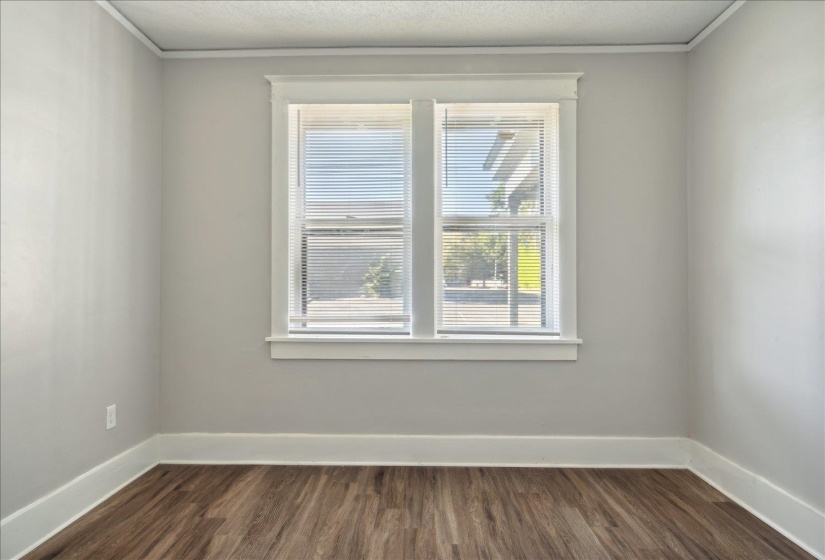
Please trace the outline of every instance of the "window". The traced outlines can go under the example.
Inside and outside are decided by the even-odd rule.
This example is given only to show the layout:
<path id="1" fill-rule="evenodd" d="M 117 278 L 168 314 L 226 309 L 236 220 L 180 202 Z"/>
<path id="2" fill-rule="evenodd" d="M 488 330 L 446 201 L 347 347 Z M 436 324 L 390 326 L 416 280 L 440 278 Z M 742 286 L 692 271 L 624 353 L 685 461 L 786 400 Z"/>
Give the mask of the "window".
<path id="1" fill-rule="evenodd" d="M 558 148 L 558 104 L 445 104 L 438 107 L 440 142 L 441 289 L 439 293 L 439 333 L 543 334 L 558 335 Z"/>
<path id="2" fill-rule="evenodd" d="M 393 104 L 337 105 L 296 105 L 289 106 L 290 268 L 291 273 L 289 333 L 410 333 L 410 106 Z"/>
<path id="3" fill-rule="evenodd" d="M 273 358 L 438 359 L 576 359 L 578 343 L 575 314 L 575 119 L 577 74 L 454 76 L 343 76 L 269 77 L 272 84 L 273 183 L 272 318 L 271 350 Z"/>

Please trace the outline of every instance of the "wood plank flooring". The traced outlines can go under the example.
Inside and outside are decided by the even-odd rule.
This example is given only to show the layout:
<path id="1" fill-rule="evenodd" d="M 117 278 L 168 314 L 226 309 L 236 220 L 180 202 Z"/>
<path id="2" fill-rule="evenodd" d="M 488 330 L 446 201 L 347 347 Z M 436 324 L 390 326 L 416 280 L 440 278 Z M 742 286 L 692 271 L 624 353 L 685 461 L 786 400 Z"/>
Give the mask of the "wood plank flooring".
<path id="1" fill-rule="evenodd" d="M 156 467 L 29 554 L 26 559 L 76 558 L 113 559 L 299 559 L 304 558 L 375 559 L 522 559 L 683 558 L 756 559 L 812 558 L 807 553 L 686 470 L 627 470 L 493 468 L 259 466 L 213 466 L 163 465 Z"/>

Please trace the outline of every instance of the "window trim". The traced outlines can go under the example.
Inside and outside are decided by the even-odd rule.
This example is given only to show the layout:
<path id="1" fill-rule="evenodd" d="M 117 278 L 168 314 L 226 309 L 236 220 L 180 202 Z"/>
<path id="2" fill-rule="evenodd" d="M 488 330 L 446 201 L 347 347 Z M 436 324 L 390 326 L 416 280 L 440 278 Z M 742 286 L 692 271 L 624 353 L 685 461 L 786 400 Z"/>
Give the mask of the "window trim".
<path id="1" fill-rule="evenodd" d="M 576 360 L 580 340 L 577 335 L 576 301 L 576 113 L 578 73 L 539 74 L 472 74 L 450 75 L 416 74 L 392 75 L 292 75 L 266 76 L 271 85 L 272 119 L 272 248 L 272 305 L 270 345 L 272 359 L 488 360 Z M 436 103 L 559 103 L 559 190 L 560 336 L 508 335 L 436 335 L 436 224 Z M 289 179 L 288 108 L 290 103 L 410 103 L 412 114 L 412 308 L 411 335 L 351 335 L 289 334 Z"/>

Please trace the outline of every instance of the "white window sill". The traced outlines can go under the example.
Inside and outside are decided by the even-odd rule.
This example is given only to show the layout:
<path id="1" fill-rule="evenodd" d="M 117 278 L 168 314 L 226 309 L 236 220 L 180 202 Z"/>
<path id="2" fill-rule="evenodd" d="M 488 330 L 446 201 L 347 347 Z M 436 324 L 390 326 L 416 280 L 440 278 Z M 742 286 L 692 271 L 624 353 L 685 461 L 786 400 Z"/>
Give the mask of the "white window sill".
<path id="1" fill-rule="evenodd" d="M 578 345 L 583 342 L 579 339 L 570 339 L 531 337 L 470 337 L 457 335 L 432 339 L 414 338 L 407 336 L 340 336 L 318 335 L 294 335 L 287 337 L 268 337 L 272 359 L 403 360 L 556 361 L 572 361 L 577 359 Z"/>

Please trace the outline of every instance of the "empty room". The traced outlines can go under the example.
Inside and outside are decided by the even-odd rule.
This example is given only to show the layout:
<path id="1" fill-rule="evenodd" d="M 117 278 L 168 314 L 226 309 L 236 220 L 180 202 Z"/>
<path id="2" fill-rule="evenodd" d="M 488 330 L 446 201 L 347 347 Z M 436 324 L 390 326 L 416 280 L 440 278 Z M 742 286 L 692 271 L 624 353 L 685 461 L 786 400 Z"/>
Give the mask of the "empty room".
<path id="1" fill-rule="evenodd" d="M 0 20 L 0 560 L 539 559 L 825 559 L 825 0 L 384 1 L 0 1 Z"/>

